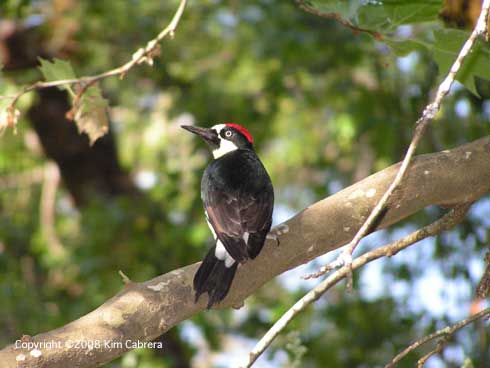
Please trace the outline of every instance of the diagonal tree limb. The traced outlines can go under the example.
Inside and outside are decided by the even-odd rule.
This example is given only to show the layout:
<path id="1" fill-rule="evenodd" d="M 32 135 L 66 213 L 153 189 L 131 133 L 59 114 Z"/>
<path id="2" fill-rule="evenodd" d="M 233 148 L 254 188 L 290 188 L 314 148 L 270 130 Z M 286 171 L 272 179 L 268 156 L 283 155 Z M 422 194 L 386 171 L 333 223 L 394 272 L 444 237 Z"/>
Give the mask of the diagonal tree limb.
<path id="1" fill-rule="evenodd" d="M 60 347 L 38 348 L 42 355 L 36 357 L 31 355 L 33 347 L 15 349 L 15 344 L 5 347 L 0 353 L 1 368 L 42 367 L 93 367 L 107 362 L 121 355 L 132 348 L 126 341 L 150 341 L 184 320 L 204 310 L 207 300 L 203 298 L 195 305 L 192 289 L 192 279 L 199 264 L 195 263 L 142 283 L 131 282 L 124 286 L 123 290 L 92 312 L 60 328 L 24 339 L 33 343 L 53 342 L 60 343 Z M 275 276 L 311 260 L 322 254 L 340 247 L 349 241 L 392 181 L 399 168 L 398 164 L 383 170 L 325 199 L 313 204 L 273 230 L 280 237 L 280 246 L 273 240 L 267 241 L 260 255 L 254 260 L 239 268 L 229 294 L 219 307 L 238 306 L 250 295 Z M 488 193 L 490 186 L 490 137 L 486 137 L 454 149 L 415 157 L 404 181 L 392 198 L 391 205 L 377 228 L 386 228 L 432 204 L 450 207 L 474 201 Z M 83 342 L 80 346 L 65 347 L 67 341 Z M 90 351 L 83 344 L 93 346 Z"/>
<path id="2" fill-rule="evenodd" d="M 414 134 L 397 174 L 390 185 L 357 232 L 338 258 L 329 264 L 325 265 L 317 272 L 305 278 L 318 277 L 335 268 L 343 266 L 303 297 L 281 317 L 256 345 L 250 355 L 245 367 L 250 367 L 275 338 L 286 326 L 292 319 L 309 305 L 320 298 L 329 288 L 345 277 L 348 281 L 347 286 L 352 287 L 352 275 L 349 271 L 364 264 L 361 259 L 376 251 L 371 251 L 360 257 L 353 262 L 351 256 L 362 238 L 367 235 L 385 209 L 391 196 L 402 183 L 416 150 L 417 146 L 430 122 L 434 119 L 441 106 L 444 97 L 448 94 L 465 59 L 475 44 L 478 37 L 485 37 L 488 41 L 488 21 L 490 10 L 490 0 L 483 0 L 480 15 L 472 33 L 464 44 L 445 78 L 440 84 L 433 100 L 424 110 L 422 115 L 416 123 Z M 423 229 L 419 230 L 398 242 L 407 246 L 420 239 L 435 234 L 429 234 L 417 239 L 417 234 L 422 234 L 424 230 L 438 223 L 437 222 Z M 432 355 L 426 355 L 418 364 L 422 365 Z M 376 250 L 386 249 L 388 253 L 391 246 L 395 246 L 397 242 Z M 444 230 L 444 223 L 435 229 L 436 233 Z M 308 8 L 303 1 L 297 1 L 303 9 Z M 464 206 L 461 220 L 468 209 Z M 443 343 L 441 343 L 438 350 L 442 350 Z M 333 18 L 338 20 L 334 13 Z M 413 237 L 413 242 L 409 239 Z"/>
<path id="3" fill-rule="evenodd" d="M 425 238 L 433 236 L 452 228 L 463 220 L 471 204 L 464 204 L 455 208 L 438 220 L 431 224 L 387 245 L 377 248 L 362 255 L 353 260 L 352 264 L 343 266 L 329 276 L 300 299 L 285 313 L 274 324 L 260 340 L 251 351 L 246 362 L 243 367 L 247 368 L 251 367 L 260 356 L 274 340 L 286 327 L 292 319 L 321 297 L 328 290 L 349 275 L 351 271 L 361 267 L 367 263 L 383 257 L 389 257 Z"/>
<path id="4" fill-rule="evenodd" d="M 351 263 L 353 253 L 360 241 L 368 232 L 382 214 L 395 190 L 399 187 L 407 172 L 408 168 L 411 163 L 417 147 L 426 129 L 437 113 L 440 109 L 443 99 L 449 92 L 452 85 L 453 84 L 466 56 L 470 53 L 477 40 L 478 37 L 488 37 L 488 22 L 490 10 L 490 0 L 483 0 L 481 12 L 474 29 L 469 37 L 464 44 L 445 78 L 440 84 L 433 100 L 424 110 L 422 115 L 416 123 L 414 134 L 398 172 L 391 184 L 352 239 L 337 259 L 321 268 L 318 272 L 306 277 L 318 277 L 335 268 Z M 348 277 L 348 287 L 352 287 L 352 277 Z"/>

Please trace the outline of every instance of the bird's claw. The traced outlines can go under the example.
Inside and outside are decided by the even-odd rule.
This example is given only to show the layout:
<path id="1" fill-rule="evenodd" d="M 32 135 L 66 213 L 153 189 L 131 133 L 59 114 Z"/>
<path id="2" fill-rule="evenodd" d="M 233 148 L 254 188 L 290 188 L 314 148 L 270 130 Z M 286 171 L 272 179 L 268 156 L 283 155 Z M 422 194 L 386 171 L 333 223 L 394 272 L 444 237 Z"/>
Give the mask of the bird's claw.
<path id="1" fill-rule="evenodd" d="M 285 234 L 289 232 L 289 226 L 286 224 L 281 224 L 271 230 L 267 235 L 266 238 L 275 241 L 277 246 L 281 245 L 280 244 L 279 236 L 283 234 Z"/>
<path id="2" fill-rule="evenodd" d="M 267 234 L 266 238 L 270 240 L 274 240 L 275 241 L 277 246 L 281 245 L 280 244 L 279 236 L 271 232 Z"/>

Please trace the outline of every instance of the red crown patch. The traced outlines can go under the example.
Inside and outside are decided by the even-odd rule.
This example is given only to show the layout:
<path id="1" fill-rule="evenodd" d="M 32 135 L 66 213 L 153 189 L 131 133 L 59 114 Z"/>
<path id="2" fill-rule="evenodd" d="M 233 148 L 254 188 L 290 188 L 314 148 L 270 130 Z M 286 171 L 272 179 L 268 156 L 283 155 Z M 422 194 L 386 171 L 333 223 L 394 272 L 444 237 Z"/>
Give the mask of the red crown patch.
<path id="1" fill-rule="evenodd" d="M 233 128 L 237 130 L 244 135 L 251 144 L 255 143 L 254 142 L 254 140 L 252 136 L 248 130 L 240 125 L 233 123 L 226 123 L 225 125 L 229 127 Z"/>

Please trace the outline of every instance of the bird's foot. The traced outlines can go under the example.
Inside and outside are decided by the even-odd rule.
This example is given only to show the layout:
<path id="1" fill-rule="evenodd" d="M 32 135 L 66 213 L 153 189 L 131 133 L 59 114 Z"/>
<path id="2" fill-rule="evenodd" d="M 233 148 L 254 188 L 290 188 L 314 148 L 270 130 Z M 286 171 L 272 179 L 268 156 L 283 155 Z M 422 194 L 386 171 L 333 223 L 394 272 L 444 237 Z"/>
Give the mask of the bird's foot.
<path id="1" fill-rule="evenodd" d="M 289 232 L 289 226 L 285 224 L 280 224 L 274 228 L 267 234 L 266 239 L 270 239 L 275 241 L 277 246 L 281 245 L 280 244 L 279 236 L 285 234 Z"/>
<path id="2" fill-rule="evenodd" d="M 278 235 L 275 234 L 271 232 L 267 234 L 266 239 L 273 240 L 275 241 L 277 246 L 278 246 L 280 245 L 280 241 Z"/>

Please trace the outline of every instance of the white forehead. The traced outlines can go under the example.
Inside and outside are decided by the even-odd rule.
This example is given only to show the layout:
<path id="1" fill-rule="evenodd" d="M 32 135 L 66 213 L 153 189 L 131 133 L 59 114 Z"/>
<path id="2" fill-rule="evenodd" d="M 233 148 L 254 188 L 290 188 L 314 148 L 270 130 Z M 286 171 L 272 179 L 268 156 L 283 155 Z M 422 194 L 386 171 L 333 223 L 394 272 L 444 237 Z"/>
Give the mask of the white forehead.
<path id="1" fill-rule="evenodd" d="M 211 130 L 212 129 L 216 130 L 218 134 L 219 134 L 222 129 L 226 127 L 226 125 L 224 124 L 219 124 L 212 126 Z"/>

